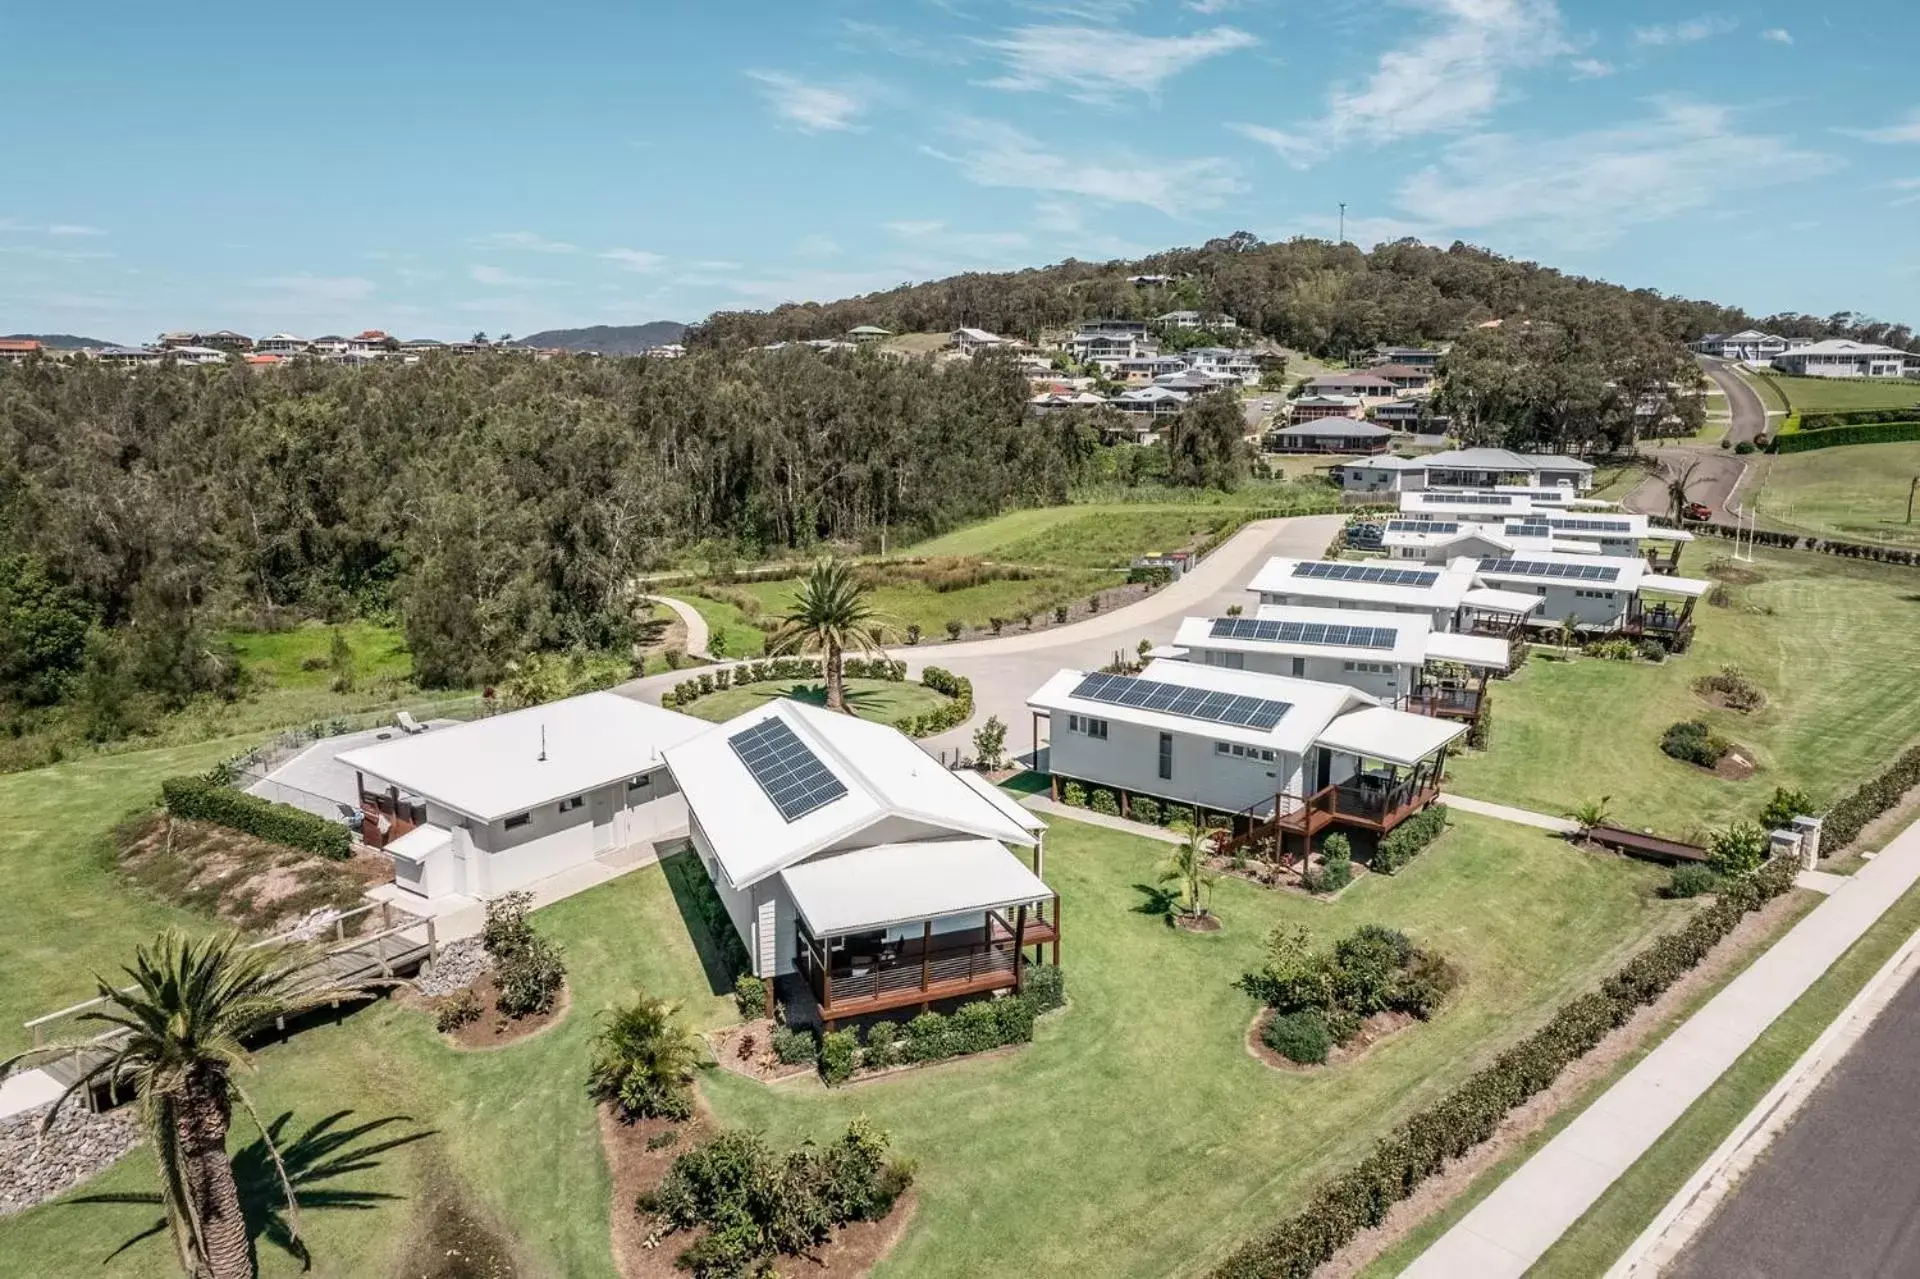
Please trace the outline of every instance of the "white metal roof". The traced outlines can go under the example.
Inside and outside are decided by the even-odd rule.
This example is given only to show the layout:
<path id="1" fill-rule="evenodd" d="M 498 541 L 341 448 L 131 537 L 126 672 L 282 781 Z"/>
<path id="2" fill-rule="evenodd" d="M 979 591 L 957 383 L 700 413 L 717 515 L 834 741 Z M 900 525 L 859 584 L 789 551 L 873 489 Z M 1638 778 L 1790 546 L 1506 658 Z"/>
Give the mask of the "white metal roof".
<path id="1" fill-rule="evenodd" d="M 1450 518 L 1475 522 L 1496 522 L 1515 517 L 1532 514 L 1535 508 L 1530 498 L 1511 492 L 1476 492 L 1436 490 L 1405 491 L 1399 495 L 1400 511 L 1409 514 L 1445 514 Z M 1490 497 L 1501 498 L 1505 501 L 1483 501 L 1478 499 Z"/>
<path id="2" fill-rule="evenodd" d="M 1430 456 L 1427 460 L 1430 467 L 1438 469 L 1453 469 L 1522 472 L 1545 470 L 1590 471 L 1594 469 L 1593 463 L 1566 455 L 1552 454 L 1526 454 L 1500 448 L 1475 447 L 1444 451 Z"/>
<path id="3" fill-rule="evenodd" d="M 1036 833 L 1046 830 L 1046 823 L 1030 810 L 1020 805 L 1011 794 L 996 785 L 980 773 L 969 770 L 959 770 L 953 774 L 1025 830 Z"/>
<path id="4" fill-rule="evenodd" d="M 1694 599 L 1704 597 L 1716 583 L 1709 580 L 1695 579 L 1657 574 L 1648 574 L 1640 582 L 1641 591 L 1657 591 L 1679 595 L 1685 598 Z"/>
<path id="5" fill-rule="evenodd" d="M 741 889 L 892 817 L 947 835 L 970 835 L 1025 846 L 1035 842 L 1033 835 L 896 729 L 783 698 L 772 700 L 667 751 L 667 764 L 731 885 Z M 772 717 L 780 717 L 847 792 L 787 822 L 729 743 L 731 737 Z"/>
<path id="6" fill-rule="evenodd" d="M 1425 638 L 1432 626 L 1428 614 L 1272 605 L 1265 605 L 1257 610 L 1256 620 L 1390 629 L 1396 636 L 1390 649 L 1357 648 L 1352 646 L 1247 638 L 1216 638 L 1211 634 L 1215 618 L 1187 617 L 1180 624 L 1174 644 L 1187 649 L 1264 653 L 1417 664 L 1424 660 Z"/>
<path id="7" fill-rule="evenodd" d="M 984 839 L 958 839 L 881 845 L 817 859 L 784 869 L 780 877 L 809 931 L 821 938 L 1038 901 L 1054 896 L 1051 889 L 999 843 Z"/>
<path id="8" fill-rule="evenodd" d="M 1513 557 L 1516 561 L 1548 564 L 1582 570 L 1598 567 L 1614 567 L 1619 571 L 1612 581 L 1541 576 L 1520 572 L 1509 572 L 1481 566 L 1477 571 L 1480 577 L 1491 584 L 1524 582 L 1530 585 L 1570 585 L 1584 589 L 1637 591 L 1647 571 L 1646 561 L 1636 556 L 1607 556 L 1556 551 L 1548 552 L 1531 551 Z"/>
<path id="9" fill-rule="evenodd" d="M 342 764 L 477 820 L 489 822 L 549 802 L 577 795 L 659 767 L 667 750 L 708 731 L 705 721 L 608 692 L 594 692 L 450 727 L 444 727 L 344 752 L 338 758 Z"/>
<path id="10" fill-rule="evenodd" d="M 1053 712 L 1071 712 L 1167 731 L 1300 753 L 1309 748 L 1322 728 L 1346 707 L 1376 704 L 1376 699 L 1347 686 L 1172 660 L 1149 662 L 1140 678 L 1288 703 L 1288 711 L 1272 729 L 1265 730 L 1074 697 L 1072 692 L 1088 672 L 1068 669 L 1060 671 L 1027 699 L 1031 708 Z"/>
<path id="11" fill-rule="evenodd" d="M 1690 543 L 1695 540 L 1691 532 L 1682 529 L 1648 525 L 1644 536 L 1647 540 L 1683 543 Z"/>
<path id="12" fill-rule="evenodd" d="M 1506 640 L 1494 637 L 1452 632 L 1436 631 L 1429 635 L 1426 650 L 1426 659 L 1453 662 L 1476 668 L 1506 670 L 1510 663 L 1510 650 Z"/>
<path id="13" fill-rule="evenodd" d="M 1526 615 L 1538 610 L 1544 605 L 1546 599 L 1536 593 L 1520 592 L 1484 587 L 1476 587 L 1466 592 L 1462 600 L 1464 606 L 1481 611 L 1511 613 Z"/>
<path id="14" fill-rule="evenodd" d="M 1317 745 L 1337 751 L 1405 766 L 1414 765 L 1468 732 L 1470 726 L 1464 723 L 1373 706 L 1338 717 L 1318 737 Z"/>
<path id="15" fill-rule="evenodd" d="M 1427 463 L 1421 458 L 1408 458 L 1387 454 L 1342 463 L 1333 469 L 1343 471 L 1347 470 L 1424 471 Z"/>
<path id="16" fill-rule="evenodd" d="M 1249 591 L 1297 596 L 1305 599 L 1355 603 L 1402 611 L 1413 609 L 1453 609 L 1473 583 L 1471 567 L 1433 566 L 1388 563 L 1382 566 L 1434 572 L 1437 576 L 1430 586 L 1400 585 L 1328 578 L 1295 577 L 1293 571 L 1296 564 L 1319 562 L 1277 557 L 1268 560 L 1248 585 Z"/>

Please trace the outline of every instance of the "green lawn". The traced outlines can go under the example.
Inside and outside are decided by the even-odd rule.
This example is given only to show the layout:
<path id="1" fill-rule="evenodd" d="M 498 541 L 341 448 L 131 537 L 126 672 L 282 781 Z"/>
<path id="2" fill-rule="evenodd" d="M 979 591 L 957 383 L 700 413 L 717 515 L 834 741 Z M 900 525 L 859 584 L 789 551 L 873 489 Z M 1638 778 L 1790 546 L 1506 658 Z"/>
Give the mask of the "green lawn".
<path id="1" fill-rule="evenodd" d="M 1915 479 L 1920 477 L 1920 441 L 1854 445 L 1767 457 L 1762 462 L 1763 472 L 1751 482 L 1762 526 L 1839 539 L 1909 546 L 1920 546 L 1920 523 L 1907 523 L 1908 497 Z"/>
<path id="2" fill-rule="evenodd" d="M 1778 375 L 1765 375 L 1736 372 L 1736 376 L 1743 378 L 1749 385 L 1753 387 L 1767 409 L 1784 412 L 1789 408 L 1786 399 L 1782 392 Z M 1787 379 L 1795 381 L 1800 379 Z"/>
<path id="3" fill-rule="evenodd" d="M 333 626 L 313 621 L 284 631 L 233 631 L 220 637 L 233 645 L 254 677 L 284 690 L 326 690 L 336 673 L 329 667 L 303 668 L 305 662 L 327 662 L 333 637 L 337 633 L 345 638 L 353 658 L 353 671 L 357 682 L 372 683 L 410 679 L 412 671 L 411 654 L 399 629 L 360 621 Z"/>
<path id="4" fill-rule="evenodd" d="M 1046 616 L 1056 604 L 1083 600 L 1097 591 L 1124 583 L 1124 574 L 1108 570 L 1080 568 L 1057 571 L 1041 571 L 1023 579 L 1001 579 L 943 592 L 922 581 L 879 583 L 868 595 L 873 608 L 901 629 L 916 624 L 927 642 L 946 638 L 946 622 L 956 619 L 969 629 L 983 628 L 996 616 L 1018 627 L 1025 616 Z M 739 589 L 759 599 L 767 615 L 783 615 L 791 606 L 798 579 L 742 584 Z"/>
<path id="5" fill-rule="evenodd" d="M 703 1087 L 723 1121 L 765 1127 L 779 1140 L 827 1136 L 858 1111 L 871 1115 L 919 1165 L 923 1199 L 912 1229 L 882 1273 L 943 1276 L 1017 1265 L 1040 1272 L 1158 1275 L 1200 1264 L 1289 1209 L 1310 1180 L 1355 1157 L 1388 1124 L 1459 1080 L 1689 906 L 1657 899 L 1653 868 L 1582 854 L 1544 834 L 1461 815 L 1453 832 L 1396 878 L 1366 878 L 1330 905 L 1227 881 L 1215 904 L 1228 927 L 1213 937 L 1181 934 L 1137 910 L 1164 846 L 1065 821 L 1049 835 L 1048 877 L 1063 894 L 1071 1007 L 1046 1023 L 1030 1049 L 831 1093 L 809 1082 L 772 1089 L 717 1073 Z M 288 1115 L 288 1131 L 381 1124 L 345 1147 L 367 1155 L 329 1173 L 319 1138 L 296 1151 L 296 1172 L 318 1196 L 301 1218 L 319 1276 L 426 1271 L 414 1238 L 444 1200 L 513 1241 L 523 1273 L 608 1276 L 608 1185 L 581 1080 L 594 1013 L 639 986 L 685 1000 L 701 1025 L 731 1015 L 710 982 L 665 874 L 651 867 L 539 912 L 536 923 L 564 947 L 572 975 L 573 1011 L 555 1030 L 498 1051 L 462 1055 L 443 1047 L 423 1016 L 384 1004 L 266 1050 L 250 1087 L 269 1117 Z M 1228 982 L 1256 959 L 1264 931 L 1280 922 L 1302 922 L 1324 940 L 1369 920 L 1399 925 L 1446 954 L 1466 975 L 1461 992 L 1434 1023 L 1410 1030 L 1338 1073 L 1278 1075 L 1246 1056 L 1240 1041 L 1253 1005 Z M 7 1007 L 36 1009 L 86 993 L 77 969 L 114 959 L 173 915 L 131 901 L 88 853 L 115 809 L 183 762 L 168 751 L 0 780 L 0 800 L 38 809 L 43 834 L 8 846 L 17 884 L 65 879 L 63 891 L 16 892 L 0 903 Z M 86 1204 L 67 1200 L 0 1221 L 0 1275 L 94 1275 L 115 1248 L 110 1274 L 164 1276 L 174 1265 L 164 1237 L 130 1242 L 157 1214 L 143 1203 Z M 25 977 L 23 937 L 86 905 L 85 932 L 60 943 L 64 967 Z M 143 1151 L 85 1189 L 88 1194 L 140 1195 L 154 1183 Z M 295 1274 L 293 1259 L 263 1242 L 264 1274 Z M 256 1161 L 249 1199 L 271 1201 Z"/>
<path id="6" fill-rule="evenodd" d="M 675 597 L 683 600 L 694 608 L 708 625 L 710 633 L 710 649 L 717 643 L 724 648 L 724 655 L 729 658 L 760 656 L 765 652 L 766 633 L 753 624 L 737 606 L 729 602 L 708 598 L 689 589 L 680 591 Z"/>
<path id="7" fill-rule="evenodd" d="M 1752 380 L 1765 394 L 1768 382 L 1796 414 L 1844 411 L 1858 409 L 1902 408 L 1920 405 L 1920 382 L 1908 380 L 1842 379 L 1791 376 L 1776 374 L 1756 376 Z M 1770 402 L 1768 407 L 1780 407 Z"/>
<path id="8" fill-rule="evenodd" d="M 1690 654 L 1657 666 L 1584 658 L 1559 663 L 1535 657 L 1514 678 L 1495 686 L 1492 750 L 1451 764 L 1452 786 L 1461 794 L 1555 814 L 1584 799 L 1611 796 L 1615 819 L 1680 836 L 1754 814 L 1776 784 L 1800 787 L 1824 806 L 1874 772 L 1920 732 L 1920 684 L 1911 675 L 1920 654 L 1920 575 L 1912 570 L 1815 554 L 1760 550 L 1752 566 L 1765 580 L 1731 588 L 1732 607 L 1698 606 L 1698 635 Z M 1723 780 L 1661 754 L 1657 742 L 1668 724 L 1698 717 L 1755 753 L 1761 771 L 1746 781 Z M 1748 716 L 1709 707 L 1690 692 L 1692 679 L 1736 663 L 1768 693 L 1769 705 Z M 1728 544 L 1705 538 L 1688 549 L 1680 572 L 1698 577 Z"/>
<path id="9" fill-rule="evenodd" d="M 863 679 L 847 679 L 848 707 L 860 718 L 893 725 L 937 708 L 948 699 L 916 682 Z M 789 697 L 815 705 L 825 705 L 826 691 L 824 682 L 809 680 L 768 681 L 732 687 L 706 696 L 677 708 L 686 713 L 718 724 L 775 698 Z"/>
<path id="10" fill-rule="evenodd" d="M 1188 548 L 1225 523 L 1235 512 L 1225 507 L 1191 506 L 1163 508 L 1139 508 L 1119 506 L 1069 506 L 1017 511 L 909 548 L 910 554 L 930 556 L 979 556 L 999 561 L 1054 567 L 1089 568 L 1124 568 L 1139 554 Z"/>

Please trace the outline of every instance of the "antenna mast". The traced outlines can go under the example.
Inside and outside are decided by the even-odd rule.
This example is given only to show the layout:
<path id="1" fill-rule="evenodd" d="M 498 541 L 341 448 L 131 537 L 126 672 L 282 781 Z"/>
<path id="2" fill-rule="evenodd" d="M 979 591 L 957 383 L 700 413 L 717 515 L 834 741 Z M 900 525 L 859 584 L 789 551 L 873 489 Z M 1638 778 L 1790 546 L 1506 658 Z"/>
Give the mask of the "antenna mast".
<path id="1" fill-rule="evenodd" d="M 1339 210 L 1339 226 L 1338 241 L 1341 245 L 1345 243 L 1344 224 L 1344 218 L 1347 202 L 1339 202 L 1338 208 Z"/>

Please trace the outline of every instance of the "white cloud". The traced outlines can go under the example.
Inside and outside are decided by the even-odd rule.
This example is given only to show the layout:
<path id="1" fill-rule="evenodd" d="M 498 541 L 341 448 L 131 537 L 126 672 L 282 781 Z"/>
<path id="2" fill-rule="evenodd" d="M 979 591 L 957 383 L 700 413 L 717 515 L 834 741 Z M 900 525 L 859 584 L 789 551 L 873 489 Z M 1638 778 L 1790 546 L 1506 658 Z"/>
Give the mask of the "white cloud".
<path id="1" fill-rule="evenodd" d="M 944 228 L 945 222 L 938 220 L 920 220 L 918 221 L 889 221 L 881 223 L 882 227 L 895 235 L 907 239 L 915 239 L 933 235 Z"/>
<path id="2" fill-rule="evenodd" d="M 496 266 L 486 265 L 474 265 L 469 268 L 469 276 L 474 282 L 493 287 L 529 287 L 547 284 L 551 281 L 517 275 Z"/>
<path id="3" fill-rule="evenodd" d="M 1282 239 L 1301 233 L 1332 240 L 1343 232 L 1348 242 L 1365 247 L 1411 238 L 1427 242 L 1443 242 L 1447 238 L 1431 223 L 1384 216 L 1371 216 L 1349 212 L 1343 222 L 1338 213 L 1307 215 L 1273 232 L 1263 233 L 1266 239 Z"/>
<path id="4" fill-rule="evenodd" d="M 1240 0 L 1185 0 L 1185 7 L 1191 10 L 1204 15 L 1213 15 L 1227 11 L 1238 6 Z"/>
<path id="5" fill-rule="evenodd" d="M 1838 167 L 1835 158 L 1798 148 L 1774 133 L 1741 133 L 1730 109 L 1673 99 L 1657 102 L 1654 115 L 1640 122 L 1561 135 L 1487 134 L 1455 142 L 1444 149 L 1438 162 L 1406 177 L 1395 192 L 1398 206 L 1439 226 L 1469 232 L 1498 227 L 1540 229 L 1553 244 L 1605 244 L 1630 227 L 1706 208 L 1718 199 L 1741 191 L 1814 177 Z"/>
<path id="6" fill-rule="evenodd" d="M 78 224 L 57 223 L 50 225 L 47 229 L 47 235 L 62 237 L 83 236 L 100 236 L 106 233 L 102 230 L 95 227 Z"/>
<path id="7" fill-rule="evenodd" d="M 1767 28 L 1760 33 L 1763 40 L 1786 45 L 1792 45 L 1794 40 L 1790 32 L 1783 28 Z"/>
<path id="8" fill-rule="evenodd" d="M 253 287 L 286 294 L 302 303 L 340 303 L 361 301 L 371 296 L 375 288 L 374 282 L 364 278 L 351 276 L 333 277 L 301 273 L 292 275 L 257 279 L 250 282 Z"/>
<path id="9" fill-rule="evenodd" d="M 1887 184 L 1891 189 L 1903 193 L 1889 202 L 1891 207 L 1902 207 L 1920 202 L 1920 177 L 1895 180 Z"/>
<path id="10" fill-rule="evenodd" d="M 638 273 L 649 273 L 659 270 L 667 260 L 659 253 L 628 248 L 615 248 L 604 251 L 598 256 L 602 259 L 619 263 L 628 270 Z"/>
<path id="11" fill-rule="evenodd" d="M 1591 58 L 1582 58 L 1571 63 L 1570 67 L 1576 79 L 1586 79 L 1603 78 L 1614 74 L 1618 68 L 1603 60 Z"/>
<path id="12" fill-rule="evenodd" d="M 477 247 L 501 250 L 512 250 L 560 254 L 573 253 L 579 251 L 575 245 L 548 239 L 536 233 L 527 231 L 505 231 L 490 233 L 472 238 L 470 243 Z"/>
<path id="13" fill-rule="evenodd" d="M 1220 27 L 1186 36 L 1149 36 L 1108 27 L 1057 25 L 1036 25 L 1013 29 L 1001 38 L 979 42 L 998 53 L 1008 68 L 1006 74 L 984 82 L 990 87 L 1016 91 L 1056 91 L 1085 102 L 1108 102 L 1129 91 L 1150 94 L 1158 91 L 1163 82 L 1208 59 L 1260 43 L 1255 36 L 1232 27 Z"/>
<path id="14" fill-rule="evenodd" d="M 0 253 L 46 260 L 67 262 L 109 259 L 115 256 L 112 252 L 54 248 L 40 245 L 17 244 L 0 246 Z"/>
<path id="15" fill-rule="evenodd" d="M 743 264 L 735 261 L 725 260 L 696 260 L 689 265 L 692 269 L 702 271 L 737 271 L 745 269 Z"/>
<path id="16" fill-rule="evenodd" d="M 851 48 L 872 49 L 894 56 L 939 65 L 963 65 L 967 60 L 966 55 L 951 43 L 937 43 L 892 26 L 843 18 L 841 26 Z"/>
<path id="17" fill-rule="evenodd" d="M 1724 15 L 1704 15 L 1675 23 L 1634 29 L 1633 39 L 1638 44 L 1658 47 L 1693 43 L 1730 33 L 1739 27 L 1738 20 Z"/>
<path id="18" fill-rule="evenodd" d="M 971 181 L 980 186 L 1022 189 L 1081 196 L 1108 203 L 1145 205 L 1173 217 L 1216 207 L 1245 188 L 1235 167 L 1226 159 L 1205 156 L 1161 161 L 1124 152 L 1111 153 L 1109 158 L 1089 158 L 1090 147 L 1078 146 L 1072 154 L 1056 153 L 1011 125 L 964 116 L 950 123 L 945 132 L 957 143 L 953 152 L 926 145 L 923 152 L 953 164 Z"/>
<path id="19" fill-rule="evenodd" d="M 1018 231 L 996 232 L 972 232 L 952 230 L 941 220 L 884 221 L 880 226 L 903 241 L 961 261 L 977 261 L 1026 247 L 1031 242 L 1026 234 Z"/>
<path id="20" fill-rule="evenodd" d="M 1430 21 L 1410 39 L 1381 55 L 1370 78 L 1358 88 L 1335 86 L 1322 117 L 1286 132 L 1257 125 L 1232 125 L 1239 133 L 1273 148 L 1297 165 L 1324 157 L 1346 142 L 1384 143 L 1425 134 L 1462 131 L 1482 122 L 1507 96 L 1506 81 L 1511 73 L 1539 66 L 1569 51 L 1555 0 L 1406 0 L 1406 6 L 1426 14 Z"/>
<path id="21" fill-rule="evenodd" d="M 1920 107 L 1909 112 L 1905 121 L 1891 126 L 1869 129 L 1839 129 L 1841 133 L 1867 141 L 1882 143 L 1897 143 L 1920 142 Z"/>
<path id="22" fill-rule="evenodd" d="M 796 251 L 799 255 L 816 259 L 837 256 L 842 250 L 838 242 L 823 233 L 811 233 L 801 238 L 796 247 Z"/>
<path id="23" fill-rule="evenodd" d="M 787 73 L 755 70 L 745 73 L 762 86 L 762 95 L 780 119 L 799 131 L 809 134 L 853 129 L 868 105 L 862 94 L 849 87 L 834 87 L 809 83 Z"/>

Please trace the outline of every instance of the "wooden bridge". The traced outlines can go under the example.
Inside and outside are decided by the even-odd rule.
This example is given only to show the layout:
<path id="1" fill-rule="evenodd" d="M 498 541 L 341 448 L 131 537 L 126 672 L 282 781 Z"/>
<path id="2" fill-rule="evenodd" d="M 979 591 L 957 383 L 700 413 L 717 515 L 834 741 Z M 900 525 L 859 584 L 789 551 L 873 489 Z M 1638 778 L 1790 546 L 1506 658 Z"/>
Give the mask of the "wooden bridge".
<path id="1" fill-rule="evenodd" d="M 413 974 L 438 956 L 439 946 L 434 920 L 386 902 L 377 901 L 344 913 L 331 921 L 332 940 L 285 933 L 250 944 L 249 948 L 324 945 L 315 958 L 302 969 L 295 991 L 391 980 Z M 43 1060 L 38 1068 L 65 1089 L 116 1052 L 127 1032 L 114 1027 L 93 1037 L 71 1050 Z M 79 1023 L 78 1018 L 111 1002 L 103 995 L 24 1022 L 36 1050 L 59 1038 L 62 1029 Z M 98 1110 L 102 1097 L 89 1094 L 88 1106 Z M 283 1034 L 288 1028 L 283 1018 L 275 1026 Z"/>

